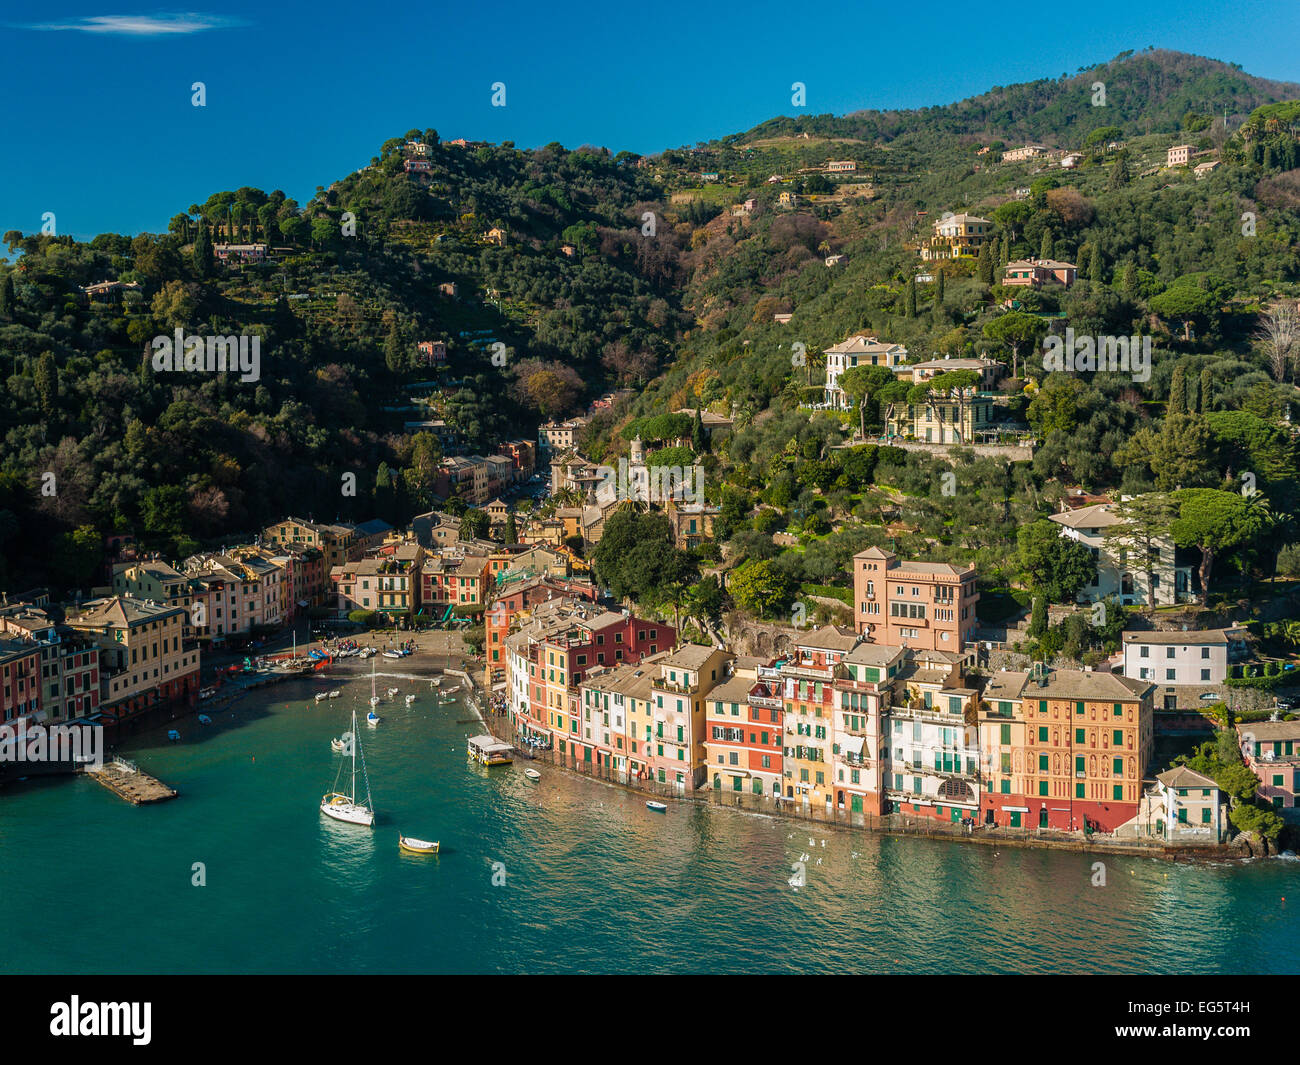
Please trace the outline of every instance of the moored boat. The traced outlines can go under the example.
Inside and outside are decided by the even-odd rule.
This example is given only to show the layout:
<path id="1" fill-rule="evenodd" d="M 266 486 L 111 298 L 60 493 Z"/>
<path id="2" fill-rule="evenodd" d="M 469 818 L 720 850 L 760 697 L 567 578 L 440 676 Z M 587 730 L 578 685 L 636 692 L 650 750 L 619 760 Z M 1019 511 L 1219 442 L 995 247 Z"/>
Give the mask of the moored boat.
<path id="1" fill-rule="evenodd" d="M 426 841 L 404 836 L 399 833 L 399 849 L 404 853 L 415 855 L 436 855 L 439 850 L 439 841 Z"/>
<path id="2" fill-rule="evenodd" d="M 328 693 L 323 692 L 316 694 L 315 699 L 317 703 L 324 701 L 328 698 Z"/>
<path id="3" fill-rule="evenodd" d="M 346 748 L 346 743 L 344 739 L 340 738 L 332 738 L 330 742 L 331 748 L 335 753 L 343 753 Z"/>
<path id="4" fill-rule="evenodd" d="M 332 690 L 328 693 L 328 698 L 331 699 L 339 698 L 341 695 L 341 690 L 336 689 Z"/>
<path id="5" fill-rule="evenodd" d="M 416 700 L 416 696 L 413 694 L 408 694 L 405 698 L 405 703 L 408 707 L 413 704 Z"/>
<path id="6" fill-rule="evenodd" d="M 333 791 L 323 797 L 320 808 L 322 813 L 336 820 L 371 827 L 374 821 L 373 803 L 371 798 L 364 758 L 362 753 L 362 777 L 365 788 L 365 803 L 357 802 L 357 783 L 356 776 L 357 756 L 361 749 L 360 741 L 356 734 L 356 710 L 352 711 L 352 731 L 349 735 L 353 738 L 351 757 L 351 793 L 342 793 L 339 788 L 344 762 L 340 762 Z"/>
<path id="7" fill-rule="evenodd" d="M 667 808 L 666 804 L 657 801 L 649 800 L 646 803 L 647 808 L 655 812 L 666 812 Z"/>
<path id="8" fill-rule="evenodd" d="M 541 779 L 541 773 L 531 767 L 524 770 L 524 774 L 530 781 L 537 781 Z"/>
<path id="9" fill-rule="evenodd" d="M 489 735 L 472 736 L 468 741 L 468 752 L 470 758 L 486 766 L 495 766 L 511 764 L 513 757 L 513 750 L 510 745 Z"/>
<path id="10" fill-rule="evenodd" d="M 197 718 L 200 724 L 206 725 L 210 725 L 212 722 L 211 718 L 205 714 L 199 714 Z"/>
<path id="11" fill-rule="evenodd" d="M 173 729 L 167 731 L 167 737 L 171 742 L 175 742 L 179 741 L 181 737 L 179 731 Z"/>

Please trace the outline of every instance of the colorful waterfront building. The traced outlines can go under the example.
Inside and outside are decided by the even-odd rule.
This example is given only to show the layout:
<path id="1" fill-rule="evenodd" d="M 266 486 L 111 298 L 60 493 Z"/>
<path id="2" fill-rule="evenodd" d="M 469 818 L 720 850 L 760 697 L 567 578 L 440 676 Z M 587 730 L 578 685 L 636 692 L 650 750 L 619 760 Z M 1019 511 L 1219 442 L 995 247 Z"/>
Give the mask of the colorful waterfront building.
<path id="1" fill-rule="evenodd" d="M 120 595 L 85 603 L 81 613 L 67 618 L 67 626 L 95 643 L 99 651 L 100 707 L 118 726 L 154 707 L 192 702 L 198 697 L 200 658 L 198 647 L 185 643 L 185 612 L 181 607 L 162 605 Z"/>
<path id="2" fill-rule="evenodd" d="M 581 713 L 580 735 L 576 743 L 581 761 L 590 766 L 612 772 L 623 782 L 643 776 L 646 764 L 643 751 L 639 749 L 638 729 L 653 722 L 652 685 L 658 674 L 658 666 L 668 653 L 661 651 L 636 663 L 630 663 L 610 668 L 597 666 L 579 685 Z"/>
<path id="3" fill-rule="evenodd" d="M 1028 797 L 1031 787 L 1028 773 L 1032 768 L 1022 699 L 1031 674 L 1018 671 L 997 671 L 988 678 L 977 710 L 982 785 L 980 821 L 985 824 L 1019 828 L 1030 827 Z"/>
<path id="4" fill-rule="evenodd" d="M 494 599 L 484 613 L 485 637 L 485 688 L 493 692 L 506 688 L 505 672 L 505 639 L 521 613 L 538 604 L 556 598 L 571 597 L 595 602 L 598 590 L 590 581 L 550 576 L 532 576 L 520 571 L 521 580 L 503 582 L 499 576 Z"/>
<path id="5" fill-rule="evenodd" d="M 706 699 L 711 692 L 728 678 L 735 656 L 721 648 L 686 643 L 659 662 L 659 675 L 652 684 L 653 715 L 652 734 L 642 736 L 650 750 L 649 769 L 657 783 L 673 785 L 681 793 L 703 786 L 706 778 Z"/>
<path id="6" fill-rule="evenodd" d="M 1153 750 L 1153 685 L 1114 674 L 1075 670 L 1041 671 L 1026 684 L 1022 700 L 1026 731 L 1027 777 L 1030 827 L 1111 832 L 1137 815 L 1143 792 L 1143 777 Z"/>
<path id="7" fill-rule="evenodd" d="M 980 805 L 980 750 L 975 715 L 979 692 L 965 676 L 966 657 L 942 651 L 908 649 L 906 661 L 896 674 L 885 737 L 889 754 L 884 770 L 886 781 L 886 812 L 901 812 L 912 817 L 928 817 L 955 822 L 978 816 Z"/>
<path id="8" fill-rule="evenodd" d="M 1236 727 L 1245 764 L 1259 779 L 1258 797 L 1272 805 L 1281 816 L 1289 819 L 1300 813 L 1297 807 L 1297 795 L 1300 790 L 1300 721 L 1265 721 L 1238 724 Z"/>
<path id="9" fill-rule="evenodd" d="M 708 781 L 714 791 L 774 798 L 781 795 L 783 750 L 782 707 L 779 678 L 758 679 L 759 668 L 774 672 L 773 663 L 762 664 L 750 657 L 734 661 L 732 675 L 710 691 L 706 699 L 706 730 L 705 751 Z"/>
<path id="10" fill-rule="evenodd" d="M 859 642 L 844 658 L 834 673 L 835 699 L 832 762 L 836 809 L 854 814 L 881 815 L 884 811 L 885 783 L 881 774 L 887 753 L 883 727 L 890 703 L 894 679 L 906 658 L 905 649 Z"/>
<path id="11" fill-rule="evenodd" d="M 830 811 L 834 796 L 833 767 L 835 715 L 838 701 L 835 685 L 836 668 L 859 641 L 859 636 L 849 629 L 828 625 L 797 638 L 791 655 L 777 664 L 781 675 L 783 706 L 783 765 L 784 799 Z"/>
<path id="12" fill-rule="evenodd" d="M 594 668 L 638 661 L 676 645 L 676 630 L 669 624 L 637 618 L 626 611 L 614 611 L 586 600 L 566 597 L 541 603 L 531 609 L 519 630 L 505 639 L 510 718 L 520 732 L 549 740 L 564 757 L 581 756 L 575 745 L 580 728 L 579 688 L 586 674 Z"/>

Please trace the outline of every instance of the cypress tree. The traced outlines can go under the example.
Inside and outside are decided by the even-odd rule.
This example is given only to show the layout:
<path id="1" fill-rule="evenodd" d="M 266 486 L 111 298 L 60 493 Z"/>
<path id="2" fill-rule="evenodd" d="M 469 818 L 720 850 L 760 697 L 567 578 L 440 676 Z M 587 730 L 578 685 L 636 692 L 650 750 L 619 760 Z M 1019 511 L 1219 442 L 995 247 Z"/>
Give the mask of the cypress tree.
<path id="1" fill-rule="evenodd" d="M 994 267 L 992 253 L 991 242 L 986 242 L 981 248 L 977 262 L 977 274 L 982 282 L 988 285 L 993 285 Z"/>
<path id="2" fill-rule="evenodd" d="M 945 276 L 941 269 L 935 274 L 935 294 L 934 303 L 935 309 L 939 309 L 943 306 L 945 291 Z"/>
<path id="3" fill-rule="evenodd" d="M 999 257 L 998 266 L 999 270 L 1003 270 L 1010 261 L 1010 247 L 1009 234 L 1004 234 L 1002 239 Z"/>
<path id="4" fill-rule="evenodd" d="M 15 308 L 15 292 L 11 273 L 6 272 L 0 282 L 0 317 L 11 321 Z"/>
<path id="5" fill-rule="evenodd" d="M 1044 230 L 1040 248 L 1039 258 L 1045 260 L 1052 259 L 1054 247 L 1052 233 L 1050 227 Z"/>
<path id="6" fill-rule="evenodd" d="M 707 451 L 708 440 L 703 427 L 701 412 L 697 407 L 692 428 L 692 449 L 697 456 L 701 455 Z"/>
<path id="7" fill-rule="evenodd" d="M 504 542 L 508 545 L 513 545 L 517 543 L 517 529 L 514 511 L 508 511 L 504 532 Z"/>
<path id="8" fill-rule="evenodd" d="M 1138 271 L 1135 261 L 1129 260 L 1126 264 L 1124 269 L 1122 283 L 1124 293 L 1126 297 L 1135 298 L 1137 294 L 1138 286 Z"/>
<path id="9" fill-rule="evenodd" d="M 213 275 L 213 247 L 206 220 L 201 218 L 198 227 L 192 251 L 195 274 L 201 278 L 207 278 Z"/>
<path id="10" fill-rule="evenodd" d="M 1175 367 L 1171 380 L 1170 394 L 1166 409 L 1166 415 L 1183 414 L 1188 413 L 1187 388 L 1186 375 L 1184 366 L 1180 364 Z"/>
<path id="11" fill-rule="evenodd" d="M 907 318 L 916 318 L 916 289 L 915 278 L 914 274 L 909 277 L 906 287 L 905 294 L 904 313 Z"/>
<path id="12" fill-rule="evenodd" d="M 1202 368 L 1199 379 L 1199 393 L 1198 400 L 1200 413 L 1204 414 L 1209 412 L 1210 407 L 1212 376 L 1209 366 Z"/>
<path id="13" fill-rule="evenodd" d="M 1089 276 L 1090 282 L 1094 285 L 1101 285 L 1103 282 L 1103 275 L 1104 263 L 1102 253 L 1099 245 L 1094 244 L 1091 251 L 1091 256 Z"/>

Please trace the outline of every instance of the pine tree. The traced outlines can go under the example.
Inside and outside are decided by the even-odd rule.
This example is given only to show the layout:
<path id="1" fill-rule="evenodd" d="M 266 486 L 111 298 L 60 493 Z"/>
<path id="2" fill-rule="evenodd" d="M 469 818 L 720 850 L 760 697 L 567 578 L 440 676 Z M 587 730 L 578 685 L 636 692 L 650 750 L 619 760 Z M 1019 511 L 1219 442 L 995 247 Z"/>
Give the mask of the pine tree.
<path id="1" fill-rule="evenodd" d="M 994 267 L 992 253 L 991 242 L 985 242 L 980 251 L 977 262 L 977 275 L 984 284 L 993 285 Z"/>
<path id="2" fill-rule="evenodd" d="M 1184 365 L 1180 364 L 1175 368 L 1171 379 L 1170 394 L 1166 410 L 1166 415 L 1183 414 L 1188 413 L 1187 385 Z"/>
<path id="3" fill-rule="evenodd" d="M 201 218 L 199 222 L 193 249 L 193 265 L 196 275 L 201 278 L 210 278 L 213 273 L 213 250 L 212 243 L 206 220 Z"/>
<path id="4" fill-rule="evenodd" d="M 916 318 L 916 287 L 914 274 L 908 280 L 905 291 L 905 296 L 904 313 L 907 318 Z"/>
<path id="5" fill-rule="evenodd" d="M 1039 254 L 1039 258 L 1043 260 L 1049 260 L 1054 258 L 1054 246 L 1052 234 L 1050 227 L 1044 230 Z"/>

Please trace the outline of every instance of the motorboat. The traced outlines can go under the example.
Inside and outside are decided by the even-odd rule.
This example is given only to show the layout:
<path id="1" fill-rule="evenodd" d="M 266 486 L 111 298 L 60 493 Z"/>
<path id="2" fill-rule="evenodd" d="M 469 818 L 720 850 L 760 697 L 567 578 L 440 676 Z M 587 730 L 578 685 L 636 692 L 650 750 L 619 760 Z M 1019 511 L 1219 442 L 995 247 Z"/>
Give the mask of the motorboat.
<path id="1" fill-rule="evenodd" d="M 399 833 L 399 848 L 403 853 L 422 856 L 435 855 L 439 852 L 439 841 L 426 841 L 404 836 Z"/>
<path id="2" fill-rule="evenodd" d="M 331 748 L 335 753 L 343 753 L 346 749 L 347 745 L 345 740 L 342 738 L 332 738 L 330 742 Z"/>
<path id="3" fill-rule="evenodd" d="M 336 689 L 331 691 L 327 694 L 329 699 L 333 699 L 341 697 L 341 690 Z"/>
<path id="4" fill-rule="evenodd" d="M 391 698 L 399 693 L 399 688 L 395 687 L 389 687 L 386 691 L 386 695 Z"/>
<path id="5" fill-rule="evenodd" d="M 403 655 L 391 650 L 386 650 L 382 652 L 384 657 L 392 659 L 400 659 Z"/>
<path id="6" fill-rule="evenodd" d="M 181 737 L 179 731 L 173 729 L 167 731 L 167 738 L 172 742 L 178 742 Z"/>
<path id="7" fill-rule="evenodd" d="M 367 713 L 366 720 L 368 725 L 372 727 L 376 726 L 380 720 L 379 716 L 372 710 Z"/>
<path id="8" fill-rule="evenodd" d="M 412 705 L 416 700 L 416 696 L 413 694 L 408 694 L 405 698 L 405 703 L 408 707 Z"/>
<path id="9" fill-rule="evenodd" d="M 210 725 L 212 722 L 211 718 L 205 714 L 199 714 L 197 718 L 200 724 L 205 725 Z"/>
<path id="10" fill-rule="evenodd" d="M 318 703 L 324 701 L 329 697 L 328 693 L 323 692 L 316 694 L 314 701 Z"/>

